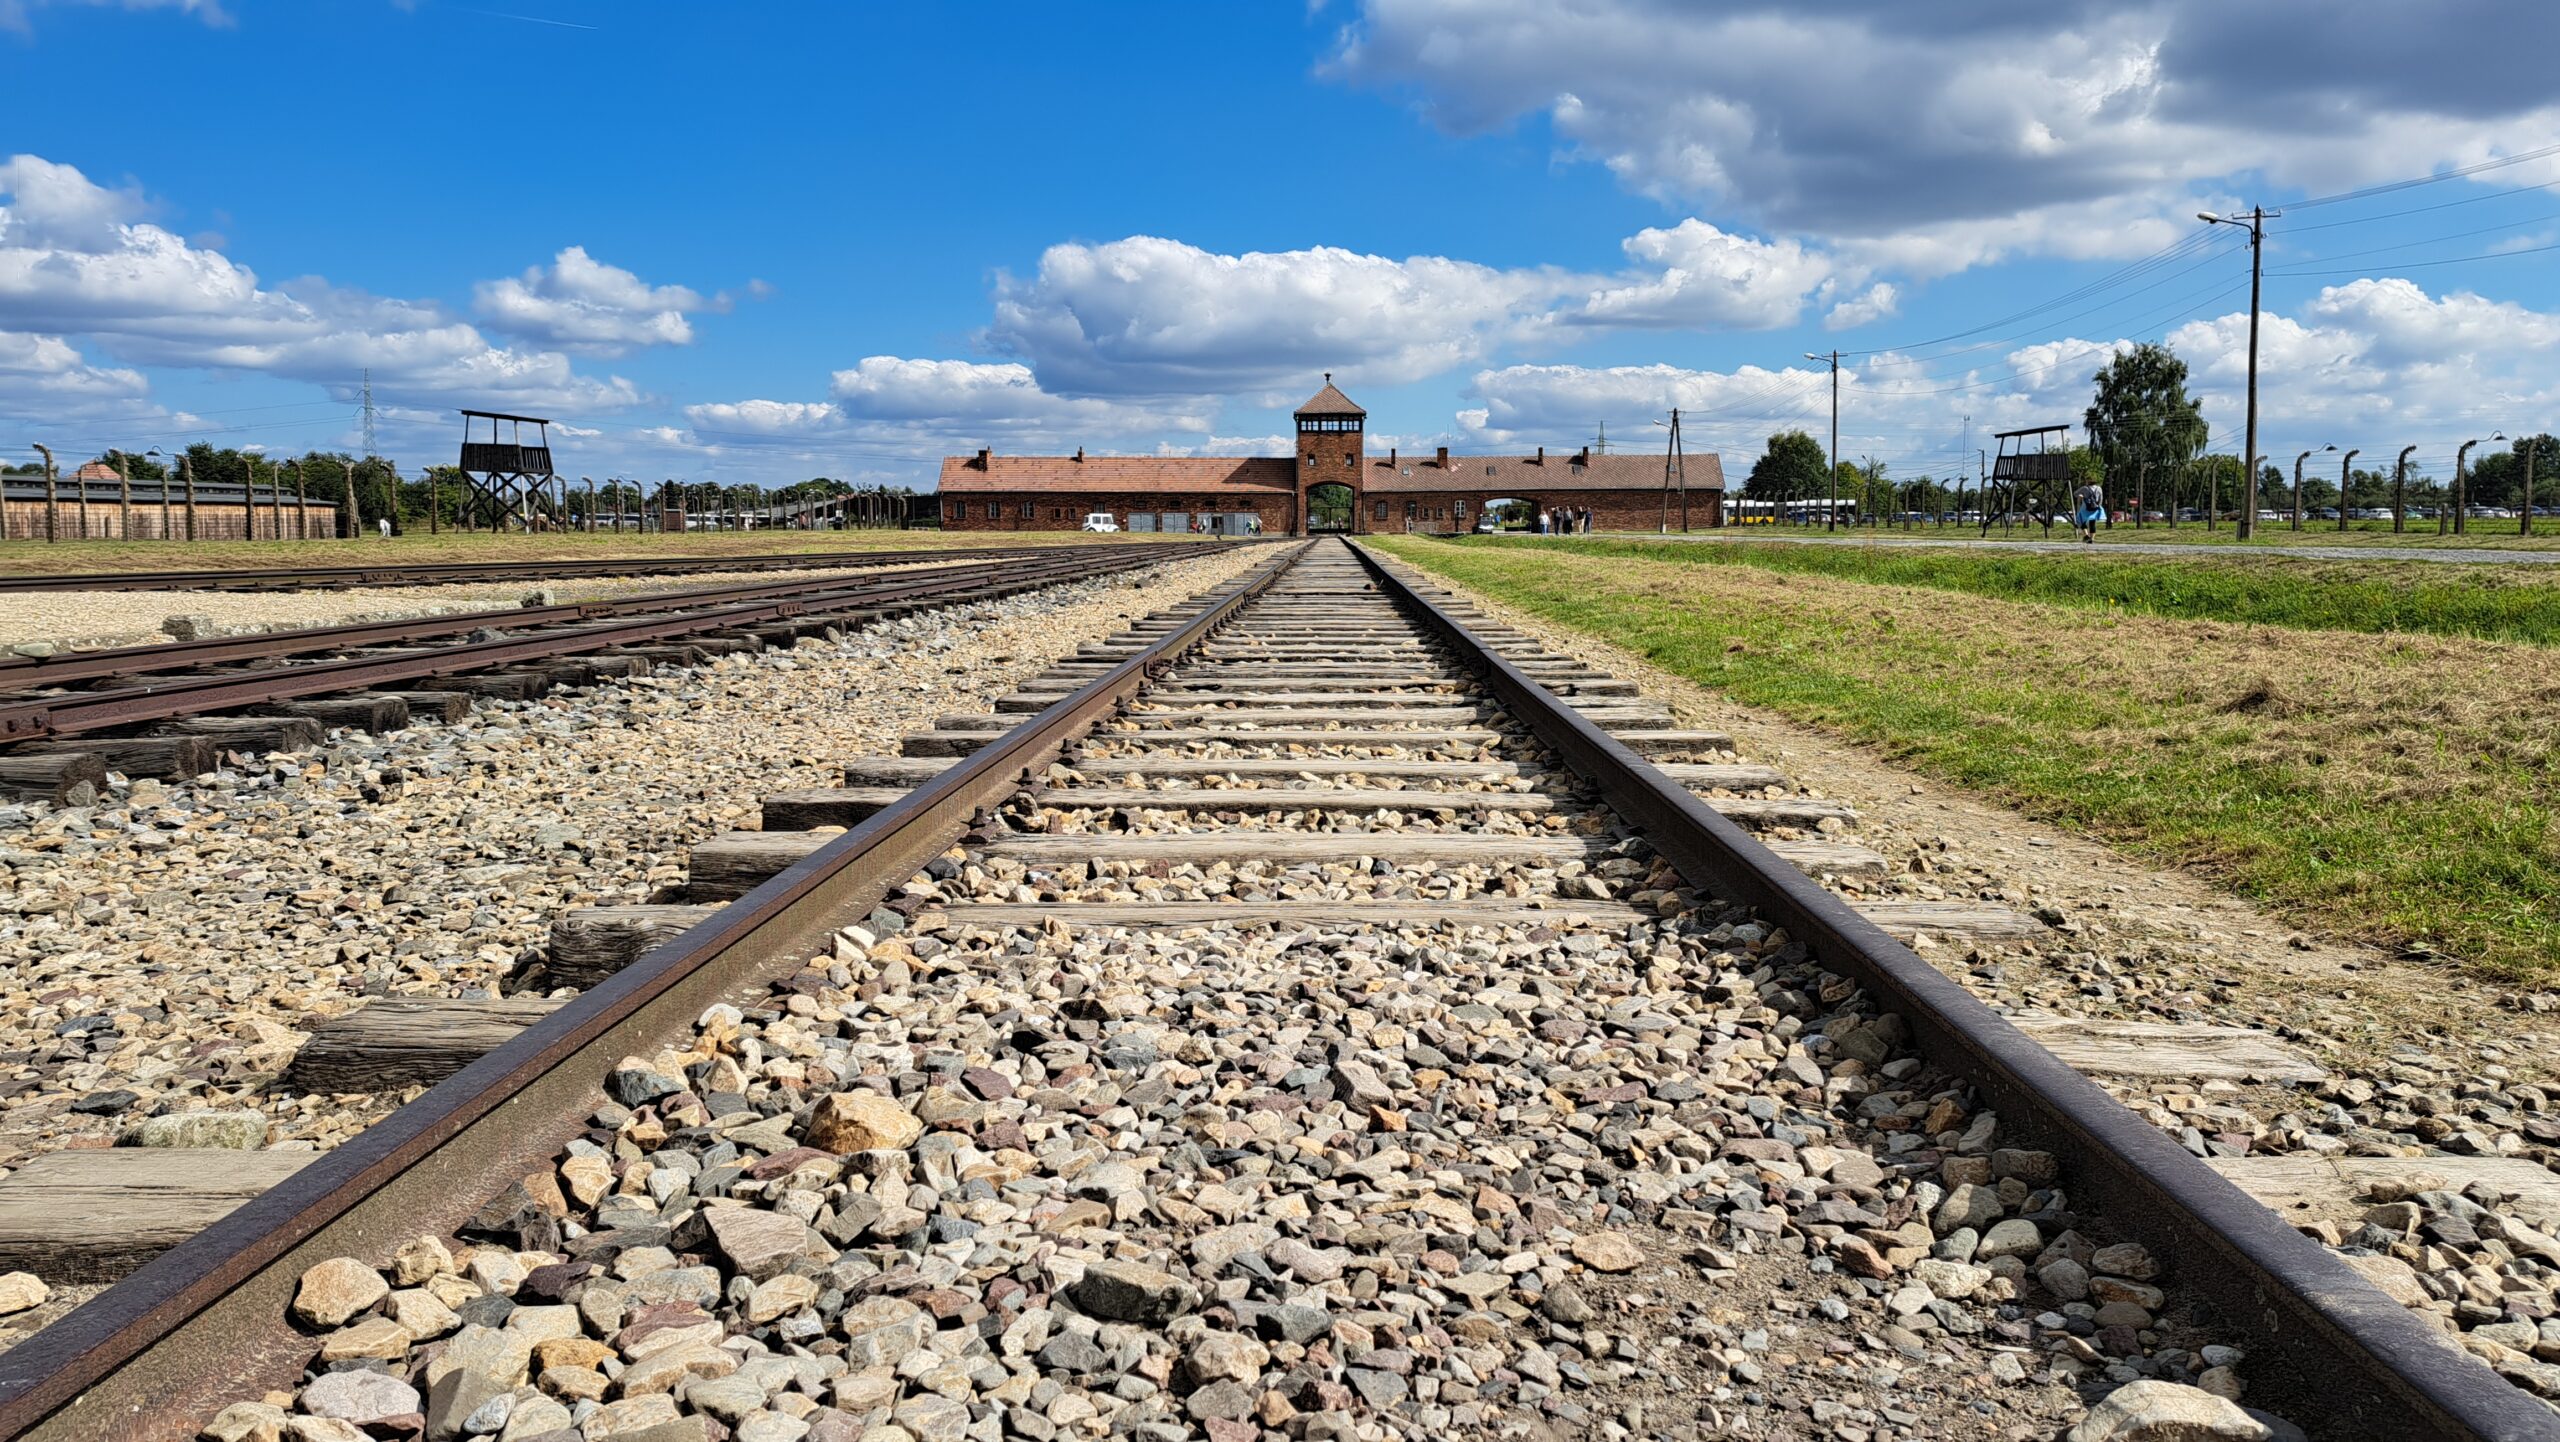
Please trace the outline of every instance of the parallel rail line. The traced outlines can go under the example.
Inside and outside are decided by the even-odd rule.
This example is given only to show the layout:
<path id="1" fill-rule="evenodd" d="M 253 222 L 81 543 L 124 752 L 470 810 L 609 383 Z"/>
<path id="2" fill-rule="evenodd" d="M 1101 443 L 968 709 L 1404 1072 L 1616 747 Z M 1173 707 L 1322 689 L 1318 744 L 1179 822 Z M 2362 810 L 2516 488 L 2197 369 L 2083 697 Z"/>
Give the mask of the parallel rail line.
<path id="1" fill-rule="evenodd" d="M 841 552 L 715 556 L 630 557 L 509 562 L 386 563 L 323 567 L 289 567 L 78 573 L 0 577 L 0 592 L 179 590 L 250 591 L 425 586 L 487 582 L 869 567 L 910 563 L 918 559 L 984 559 L 1043 547 L 973 547 L 944 549 L 905 548 Z M 1147 543 L 1120 542 L 1132 549 Z"/>
<path id="2" fill-rule="evenodd" d="M 822 620 L 916 605 L 1009 595 L 1032 588 L 1157 564 L 1167 558 L 1159 552 L 1113 548 L 1006 558 L 869 581 L 807 581 L 716 588 L 516 611 L 436 617 L 173 643 L 53 658 L 0 670 L 0 681 L 39 685 L 143 674 L 167 666 L 189 667 L 247 661 L 280 661 L 317 652 L 444 637 L 502 626 L 517 634 L 375 655 L 216 671 L 90 691 L 63 691 L 0 704 L 0 743 L 99 731 L 263 704 L 365 691 L 420 680 L 576 656 L 777 622 Z"/>
<path id="3" fill-rule="evenodd" d="M 724 853 L 743 892 L 721 907 L 653 908 L 663 937 L 373 1126 L 0 1358 L 0 1438 L 181 1437 L 222 1405 L 297 1376 L 314 1348 L 285 1318 L 302 1271 L 337 1255 L 378 1260 L 421 1231 L 450 1231 L 575 1135 L 616 1059 L 669 1044 L 707 1007 L 785 978 L 956 843 L 984 856 L 1038 856 L 1061 868 L 1153 853 L 1103 834 L 1013 835 L 1001 818 L 1022 803 L 1127 814 L 1139 801 L 1198 814 L 1365 809 L 1338 796 L 1357 777 L 1436 782 L 1524 776 L 1530 767 L 1470 742 L 1436 759 L 1427 722 L 1404 747 L 1292 745 L 1258 763 L 1305 771 L 1314 792 L 1165 789 L 1134 799 L 1114 783 L 1054 780 L 1052 762 L 1099 775 L 1197 776 L 1200 767 L 1257 765 L 1250 726 L 1218 732 L 1143 708 L 1192 707 L 1189 694 L 1307 693 L 1310 680 L 1397 690 L 1403 704 L 1489 703 L 1566 767 L 1690 886 L 1748 906 L 1911 1023 L 1924 1061 L 1969 1082 L 1998 1110 L 2003 1130 L 2047 1145 L 2112 1228 L 2178 1260 L 2178 1279 L 2250 1339 L 2253 1397 L 2351 1435 L 2493 1439 L 2560 1438 L 2551 1409 L 2517 1391 L 2120 1105 L 1811 877 L 1806 868 L 1857 859 L 1843 846 L 1791 859 L 1736 823 L 1751 812 L 1689 790 L 1751 769 L 1660 766 L 1648 756 L 1714 748 L 1658 724 L 1616 684 L 1571 662 L 1517 653 L 1454 599 L 1361 552 L 1326 542 L 1280 550 L 1248 575 L 1063 664 L 1018 698 L 1038 711 L 994 732 L 966 716 L 910 741 L 908 757 L 850 762 L 847 792 L 794 793 L 791 816 L 849 822 L 843 833 L 742 833 L 695 847 L 697 883 Z M 1223 907 L 1248 926 L 1261 909 L 1293 926 L 1355 926 L 1389 908 L 1377 902 L 1061 902 L 1030 905 L 939 902 L 971 926 L 1195 927 Z M 1203 855 L 1252 845 L 1391 860 L 1411 843 L 1468 850 L 1465 830 L 1326 832 L 1183 833 Z M 1502 791 L 1395 791 L 1416 808 L 1515 816 L 1555 804 Z M 1446 907 L 1448 921 L 1511 915 L 1527 903 L 1494 896 Z M 1326 637 L 1330 628 L 1374 636 L 1393 657 L 1363 668 L 1357 643 Z M 1381 726 L 1392 726 L 1398 698 L 1369 695 Z M 1546 849 L 1569 855 L 1594 838 L 1556 835 Z M 1343 693 L 1299 695 L 1311 713 Z"/>

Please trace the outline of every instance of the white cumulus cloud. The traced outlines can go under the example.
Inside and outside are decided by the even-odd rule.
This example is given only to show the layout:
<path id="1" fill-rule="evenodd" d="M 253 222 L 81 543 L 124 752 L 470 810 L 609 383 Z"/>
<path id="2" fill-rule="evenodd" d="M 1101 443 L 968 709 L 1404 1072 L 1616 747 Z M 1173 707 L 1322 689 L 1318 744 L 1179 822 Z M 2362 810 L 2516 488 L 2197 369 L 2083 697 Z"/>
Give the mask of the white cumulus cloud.
<path id="1" fill-rule="evenodd" d="M 475 313 L 498 330 L 533 341 L 596 355 L 618 355 L 643 346 L 690 344 L 694 337 L 687 314 L 712 308 L 715 302 L 691 289 L 676 285 L 651 286 L 631 271 L 594 260 L 582 246 L 570 246 L 558 252 L 550 266 L 531 266 L 519 276 L 481 282 L 475 289 Z"/>

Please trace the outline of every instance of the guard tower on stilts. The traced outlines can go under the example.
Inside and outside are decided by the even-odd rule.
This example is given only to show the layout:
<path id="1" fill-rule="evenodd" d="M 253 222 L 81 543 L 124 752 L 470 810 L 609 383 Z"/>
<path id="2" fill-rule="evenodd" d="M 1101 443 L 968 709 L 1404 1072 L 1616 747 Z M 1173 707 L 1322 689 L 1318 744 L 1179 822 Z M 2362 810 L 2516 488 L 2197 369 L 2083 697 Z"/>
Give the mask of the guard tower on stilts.
<path id="1" fill-rule="evenodd" d="M 557 494 L 556 477 L 547 438 L 548 419 L 463 409 L 465 429 L 459 464 L 473 501 L 488 518 L 493 532 L 513 524 L 527 531 L 565 529 L 565 514 Z M 538 431 L 532 444 L 526 444 L 521 433 L 523 425 L 534 425 Z M 474 439 L 482 424 L 486 424 L 487 440 Z"/>
<path id="2" fill-rule="evenodd" d="M 2069 425 L 2056 425 L 1996 433 L 1998 451 L 1991 470 L 1981 529 L 1986 535 L 1995 517 L 2007 531 L 2011 516 L 2022 511 L 2049 531 L 2054 517 L 2065 510 L 2071 488 L 2069 448 L 2065 439 Z"/>

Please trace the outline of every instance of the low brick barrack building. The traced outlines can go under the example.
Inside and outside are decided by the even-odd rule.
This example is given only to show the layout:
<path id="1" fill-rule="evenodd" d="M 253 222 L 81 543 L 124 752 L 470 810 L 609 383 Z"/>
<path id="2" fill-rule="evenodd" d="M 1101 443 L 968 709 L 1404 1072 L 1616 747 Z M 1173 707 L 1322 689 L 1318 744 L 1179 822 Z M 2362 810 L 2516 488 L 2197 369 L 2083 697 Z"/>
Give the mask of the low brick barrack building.
<path id="1" fill-rule="evenodd" d="M 938 481 L 945 529 L 981 531 L 1075 530 L 1092 514 L 1108 513 L 1123 530 L 1261 534 L 1463 532 L 1474 530 L 1487 508 L 1501 501 L 1526 501 L 1537 511 L 1588 513 L 1593 531 L 1638 531 L 1718 525 L 1724 488 L 1719 459 L 1704 452 L 1685 457 L 1682 486 L 1667 478 L 1663 456 L 1575 452 L 1458 456 L 1441 447 L 1428 456 L 1372 455 L 1365 448 L 1365 412 L 1327 378 L 1322 388 L 1294 413 L 1298 454 L 1282 457 L 1007 456 L 987 450 L 944 460 Z"/>

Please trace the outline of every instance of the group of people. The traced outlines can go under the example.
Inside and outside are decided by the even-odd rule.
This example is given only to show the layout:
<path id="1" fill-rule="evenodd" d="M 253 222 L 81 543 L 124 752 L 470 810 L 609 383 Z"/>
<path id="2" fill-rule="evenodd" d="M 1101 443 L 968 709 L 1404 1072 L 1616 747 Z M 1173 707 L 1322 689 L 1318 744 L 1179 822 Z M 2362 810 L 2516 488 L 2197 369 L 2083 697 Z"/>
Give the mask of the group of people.
<path id="1" fill-rule="evenodd" d="M 1536 533 L 1541 535 L 1564 534 L 1585 534 L 1590 532 L 1592 525 L 1592 514 L 1588 508 L 1540 508 L 1535 517 Z"/>

